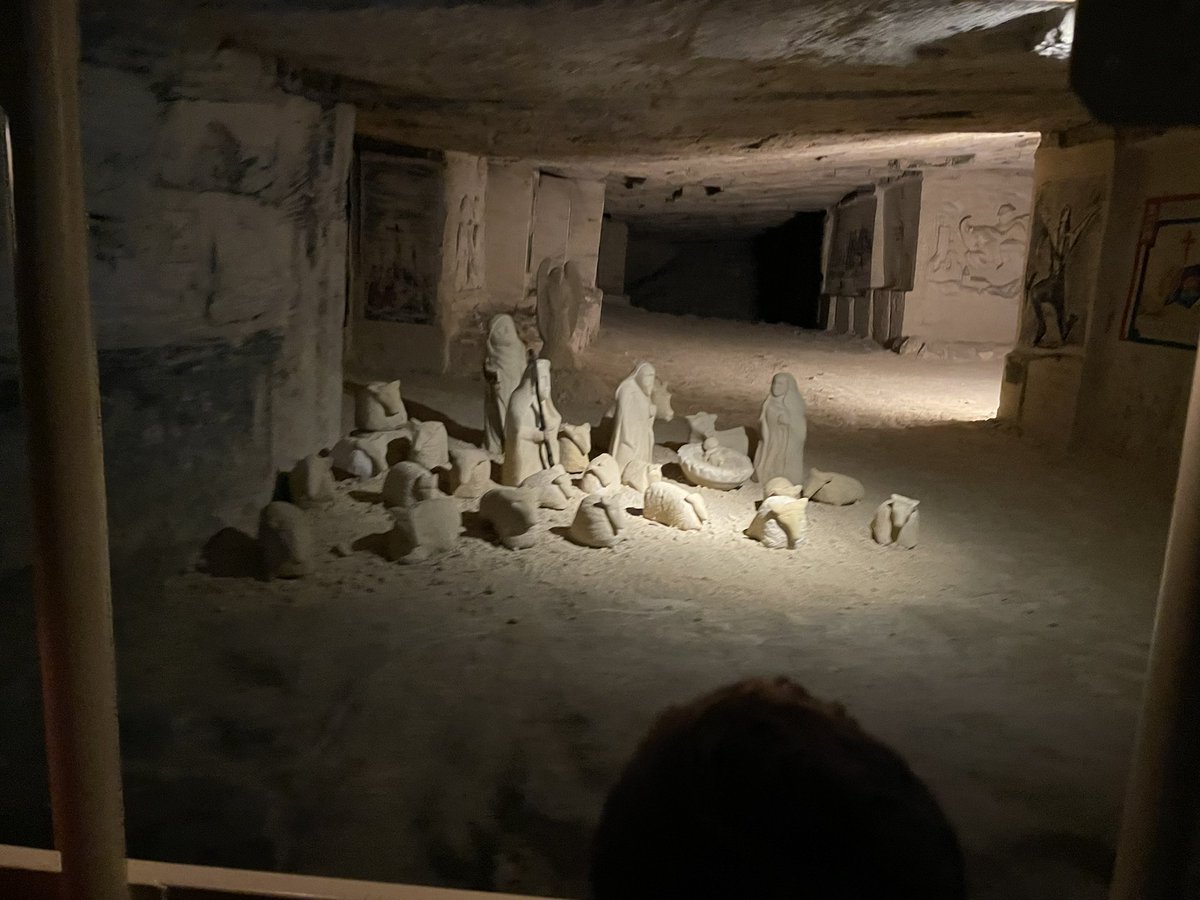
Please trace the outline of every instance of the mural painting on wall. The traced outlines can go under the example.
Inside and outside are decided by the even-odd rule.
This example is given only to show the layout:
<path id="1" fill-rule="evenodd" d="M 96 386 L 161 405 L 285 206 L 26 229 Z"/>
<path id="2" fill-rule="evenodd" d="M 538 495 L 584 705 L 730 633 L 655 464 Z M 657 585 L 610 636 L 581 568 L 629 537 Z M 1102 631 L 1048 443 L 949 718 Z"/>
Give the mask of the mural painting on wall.
<path id="1" fill-rule="evenodd" d="M 1025 278 L 1026 313 L 1023 317 L 1022 342 L 1051 350 L 1069 344 L 1083 344 L 1086 332 L 1086 321 L 1091 298 L 1091 279 L 1097 266 L 1101 235 L 1099 221 L 1105 198 L 1104 182 L 1099 179 L 1076 179 L 1043 184 L 1036 203 L 1034 226 Z"/>
<path id="2" fill-rule="evenodd" d="M 961 206 L 948 202 L 939 217 L 935 250 L 926 265 L 926 280 L 940 284 L 954 284 L 969 291 L 1007 298 L 1019 297 L 1029 233 L 1029 215 L 1021 212 L 1011 203 L 1000 204 L 992 216 L 961 215 Z"/>
<path id="3" fill-rule="evenodd" d="M 367 320 L 421 325 L 432 321 L 441 262 L 441 242 L 444 219 L 442 194 L 443 170 L 440 162 L 371 153 L 360 156 L 359 255 L 359 277 L 362 283 L 363 315 Z"/>
<path id="4" fill-rule="evenodd" d="M 845 239 L 838 251 L 836 265 L 840 269 L 843 278 L 854 278 L 869 270 L 871 264 L 873 240 L 872 230 L 865 228 L 859 228 L 846 234 Z"/>
<path id="5" fill-rule="evenodd" d="M 1136 252 L 1134 270 L 1124 323 L 1123 338 L 1131 341 L 1190 349 L 1196 348 L 1200 334 L 1200 194 L 1151 198 L 1147 201 Z"/>
<path id="6" fill-rule="evenodd" d="M 402 323 L 427 323 L 432 317 L 432 305 L 430 301 L 433 287 L 429 272 L 424 272 L 415 247 L 398 239 L 395 251 L 385 259 L 368 260 L 364 258 L 364 280 L 365 284 L 364 317 L 369 320 Z"/>
<path id="7" fill-rule="evenodd" d="M 845 202 L 836 208 L 830 243 L 826 277 L 826 293 L 837 296 L 853 296 L 864 295 L 869 291 L 871 284 L 875 217 L 877 201 L 873 195 Z"/>

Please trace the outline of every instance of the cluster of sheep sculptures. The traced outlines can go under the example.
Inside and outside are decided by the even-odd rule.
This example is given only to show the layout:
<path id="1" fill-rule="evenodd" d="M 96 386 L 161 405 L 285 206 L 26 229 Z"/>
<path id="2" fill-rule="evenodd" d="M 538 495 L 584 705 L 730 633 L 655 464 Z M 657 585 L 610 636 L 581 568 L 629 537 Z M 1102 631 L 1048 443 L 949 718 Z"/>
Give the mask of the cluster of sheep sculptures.
<path id="1" fill-rule="evenodd" d="M 672 397 L 650 363 L 640 362 L 615 390 L 615 401 L 600 426 L 565 424 L 551 397 L 551 360 L 535 358 L 523 344 L 511 315 L 497 315 L 491 320 L 484 355 L 484 439 L 482 448 L 450 439 L 444 423 L 409 419 L 397 381 L 356 386 L 355 433 L 339 442 L 329 454 L 304 458 L 288 476 L 290 501 L 273 501 L 261 513 L 259 539 L 268 576 L 296 577 L 310 572 L 314 544 L 304 510 L 329 505 L 334 499 L 333 469 L 360 479 L 384 475 L 381 498 L 394 519 L 387 541 L 388 557 L 402 563 L 421 562 L 455 549 L 464 530 L 460 500 L 478 500 L 477 519 L 505 548 L 520 549 L 534 545 L 540 509 L 576 510 L 566 536 L 581 547 L 610 548 L 624 540 L 629 520 L 625 487 L 642 494 L 643 517 L 685 531 L 702 530 L 709 519 L 702 488 L 730 492 L 755 479 L 763 486 L 762 498 L 744 534 L 771 549 L 792 549 L 807 539 L 809 502 L 848 506 L 864 498 L 864 485 L 849 476 L 805 468 L 806 405 L 792 374 L 776 373 L 762 407 L 754 458 L 747 428 L 717 429 L 714 414 L 686 416 L 690 436 L 676 456 L 687 485 L 663 477 L 663 463 L 655 463 L 655 425 L 673 419 Z M 917 500 L 894 494 L 876 510 L 870 530 L 876 543 L 908 549 L 916 547 L 918 524 Z M 593 455 L 593 438 L 603 439 L 598 442 L 608 449 Z M 672 458 L 667 447 L 658 447 L 660 460 Z"/>

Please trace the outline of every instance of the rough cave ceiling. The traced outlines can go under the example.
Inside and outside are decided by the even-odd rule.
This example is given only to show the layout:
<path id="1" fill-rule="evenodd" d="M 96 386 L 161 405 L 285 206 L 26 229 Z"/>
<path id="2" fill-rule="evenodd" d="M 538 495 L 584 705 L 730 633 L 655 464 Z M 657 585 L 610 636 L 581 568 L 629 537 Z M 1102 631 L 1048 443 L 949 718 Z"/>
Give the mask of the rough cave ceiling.
<path id="1" fill-rule="evenodd" d="M 1050 131 L 1086 122 L 1089 117 L 1067 88 L 1067 62 L 1034 52 L 1072 8 L 1060 0 L 570 0 L 374 0 L 183 0 L 168 4 L 146 0 L 84 0 L 86 50 L 99 56 L 129 51 L 132 35 L 154 33 L 155 40 L 211 47 L 223 42 L 279 58 L 313 90 L 331 91 L 358 106 L 360 132 L 408 144 L 541 160 L 550 169 L 609 178 L 612 211 L 656 223 L 724 221 L 738 225 L 776 220 L 788 209 L 822 207 L 879 174 L 929 166 L 1030 166 L 1035 140 L 996 133 Z"/>

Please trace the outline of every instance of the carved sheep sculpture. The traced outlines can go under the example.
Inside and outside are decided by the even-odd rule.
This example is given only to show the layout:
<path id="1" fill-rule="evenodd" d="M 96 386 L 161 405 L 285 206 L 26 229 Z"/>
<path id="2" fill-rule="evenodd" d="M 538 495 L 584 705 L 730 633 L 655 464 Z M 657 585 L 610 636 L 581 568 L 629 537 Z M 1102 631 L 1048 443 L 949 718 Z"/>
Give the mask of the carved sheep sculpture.
<path id="1" fill-rule="evenodd" d="M 487 492 L 481 500 L 479 513 L 482 520 L 489 525 L 504 546 L 510 549 L 524 549 L 534 545 L 536 537 L 532 530 L 537 522 L 539 503 L 535 493 L 524 488 L 502 487 Z"/>
<path id="2" fill-rule="evenodd" d="M 703 498 L 698 492 L 690 492 L 680 485 L 665 481 L 660 481 L 649 486 L 645 493 L 643 514 L 645 518 L 665 525 L 687 531 L 700 530 L 709 517 Z"/>
<path id="3" fill-rule="evenodd" d="M 592 494 L 582 500 L 567 535 L 572 541 L 583 546 L 595 548 L 610 548 L 625 538 L 624 530 L 628 524 L 628 517 L 623 504 L 617 496 L 603 494 Z"/>

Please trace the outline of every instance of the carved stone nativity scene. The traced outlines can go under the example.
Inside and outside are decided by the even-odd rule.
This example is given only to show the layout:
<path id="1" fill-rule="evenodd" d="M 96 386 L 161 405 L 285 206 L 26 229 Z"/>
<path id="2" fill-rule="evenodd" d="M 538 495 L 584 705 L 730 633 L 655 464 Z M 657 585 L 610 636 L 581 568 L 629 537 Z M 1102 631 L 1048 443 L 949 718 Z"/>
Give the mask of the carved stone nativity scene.
<path id="1" fill-rule="evenodd" d="M 564 898 L 585 896 L 590 841 L 609 788 L 659 712 L 745 677 L 788 675 L 898 752 L 941 802 L 961 839 L 975 900 L 1104 900 L 1142 689 L 1200 326 L 1200 136 L 1191 130 L 1121 131 L 1097 124 L 1067 86 L 1075 3 L 1052 0 L 813 2 L 374 0 L 91 0 L 83 4 L 79 88 L 84 209 L 73 211 L 89 264 L 52 270 L 86 283 L 94 324 L 94 358 L 99 415 L 54 410 L 80 437 L 60 453 L 26 452 L 44 431 L 28 413 L 44 384 L 19 341 L 20 204 L 55 195 L 18 184 L 24 157 L 0 137 L 0 589 L 0 846 L 53 847 L 34 594 L 49 573 L 37 529 L 75 523 L 109 558 L 129 856 L 139 859 Z M 100 442 L 94 467 L 107 506 L 70 485 L 85 438 Z M 34 515 L 37 490 L 63 503 L 58 516 Z M 82 376 L 68 381 L 70 399 L 96 387 Z"/>

